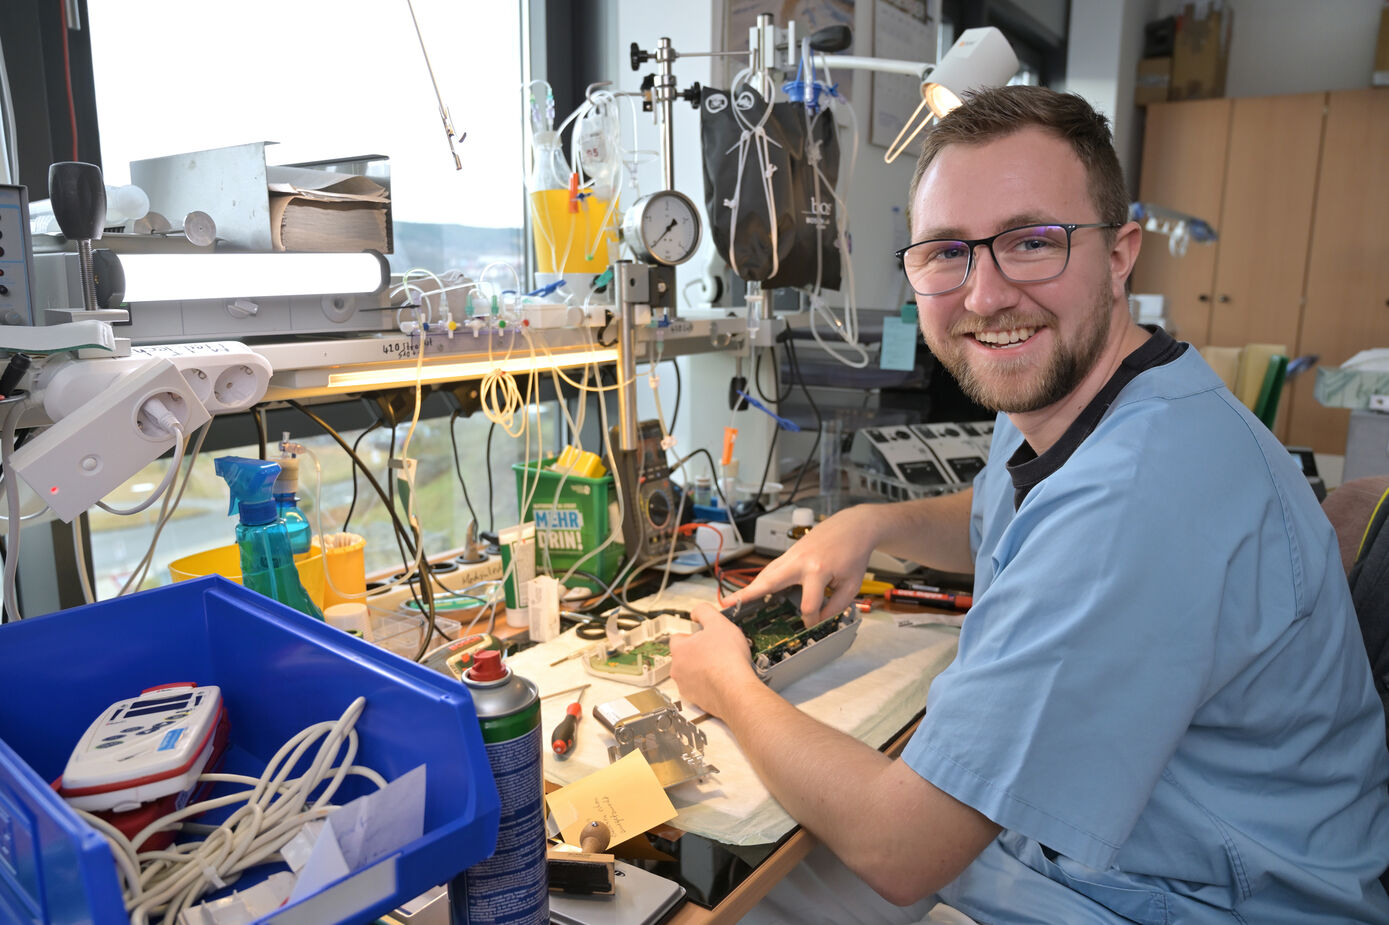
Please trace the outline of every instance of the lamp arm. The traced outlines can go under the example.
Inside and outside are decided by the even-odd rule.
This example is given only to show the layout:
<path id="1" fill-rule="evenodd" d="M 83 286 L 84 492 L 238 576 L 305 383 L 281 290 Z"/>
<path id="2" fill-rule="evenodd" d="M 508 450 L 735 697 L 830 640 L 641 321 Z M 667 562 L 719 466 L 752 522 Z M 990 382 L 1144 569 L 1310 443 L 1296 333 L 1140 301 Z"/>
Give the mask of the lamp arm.
<path id="1" fill-rule="evenodd" d="M 924 82 L 926 75 L 934 68 L 934 64 L 903 60 L 883 59 L 866 56 L 838 55 L 828 55 L 816 53 L 814 59 L 817 67 L 828 65 L 833 69 L 853 69 L 898 74 L 914 77 Z"/>

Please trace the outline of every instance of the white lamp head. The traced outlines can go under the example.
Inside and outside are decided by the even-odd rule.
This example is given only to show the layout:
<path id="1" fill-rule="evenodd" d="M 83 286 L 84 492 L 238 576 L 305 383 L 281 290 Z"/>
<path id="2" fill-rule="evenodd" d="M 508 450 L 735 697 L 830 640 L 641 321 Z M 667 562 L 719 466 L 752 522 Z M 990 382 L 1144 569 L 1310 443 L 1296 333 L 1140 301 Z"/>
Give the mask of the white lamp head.
<path id="1" fill-rule="evenodd" d="M 1007 40 L 996 27 L 965 29 L 936 67 L 928 71 L 921 84 L 922 101 L 889 147 L 884 162 L 891 163 L 929 123 L 931 118 L 941 118 L 958 106 L 966 92 L 988 87 L 1005 85 L 1018 69 L 1018 59 Z"/>
<path id="2" fill-rule="evenodd" d="M 935 68 L 929 72 L 922 86 L 923 97 L 937 118 L 941 118 L 960 104 L 961 97 L 968 91 L 1006 84 L 1020 66 L 1017 57 L 1007 40 L 997 28 L 987 27 L 965 30 Z"/>

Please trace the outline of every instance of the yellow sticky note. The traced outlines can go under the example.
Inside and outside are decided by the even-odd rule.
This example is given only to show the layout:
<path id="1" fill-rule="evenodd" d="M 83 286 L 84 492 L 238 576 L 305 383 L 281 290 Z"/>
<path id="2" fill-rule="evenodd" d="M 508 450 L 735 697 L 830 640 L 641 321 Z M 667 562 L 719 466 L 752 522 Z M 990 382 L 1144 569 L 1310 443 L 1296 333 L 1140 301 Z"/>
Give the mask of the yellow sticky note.
<path id="1" fill-rule="evenodd" d="M 550 810 L 566 843 L 578 846 L 580 830 L 592 820 L 601 820 L 611 831 L 610 844 L 615 845 L 675 817 L 676 812 L 650 765 L 640 751 L 633 751 L 607 767 L 549 794 L 547 799 Z"/>

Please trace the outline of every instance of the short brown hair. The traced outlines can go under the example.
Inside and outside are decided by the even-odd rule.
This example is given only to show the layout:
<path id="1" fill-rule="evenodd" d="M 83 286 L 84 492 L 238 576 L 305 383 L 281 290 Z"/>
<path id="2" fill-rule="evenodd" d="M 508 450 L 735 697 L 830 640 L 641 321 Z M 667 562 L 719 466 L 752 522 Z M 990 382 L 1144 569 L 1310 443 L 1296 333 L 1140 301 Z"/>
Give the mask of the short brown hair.
<path id="1" fill-rule="evenodd" d="M 1086 170 L 1091 198 L 1101 221 L 1121 223 L 1128 220 L 1129 196 L 1113 143 L 1108 120 L 1079 95 L 1059 92 L 1040 86 L 1012 85 L 965 93 L 962 104 L 942 119 L 927 133 L 909 190 L 909 215 L 922 176 L 943 148 L 953 144 L 982 144 L 999 139 L 1029 126 L 1037 126 L 1068 142 Z"/>

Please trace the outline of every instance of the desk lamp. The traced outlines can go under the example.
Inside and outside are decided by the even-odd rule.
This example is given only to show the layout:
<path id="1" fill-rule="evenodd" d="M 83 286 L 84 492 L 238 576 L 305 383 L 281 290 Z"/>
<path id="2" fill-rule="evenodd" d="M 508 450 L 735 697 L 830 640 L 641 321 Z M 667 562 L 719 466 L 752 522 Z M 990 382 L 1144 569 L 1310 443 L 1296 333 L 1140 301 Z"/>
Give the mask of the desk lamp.
<path id="1" fill-rule="evenodd" d="M 884 155 L 884 163 L 892 163 L 928 124 L 932 118 L 941 118 L 960 104 L 962 97 L 967 91 L 1006 84 L 1017 70 L 1019 62 L 1008 41 L 996 27 L 966 29 L 936 65 L 910 61 L 883 59 L 860 56 L 816 56 L 834 67 L 902 74 L 919 78 L 922 99 Z"/>

